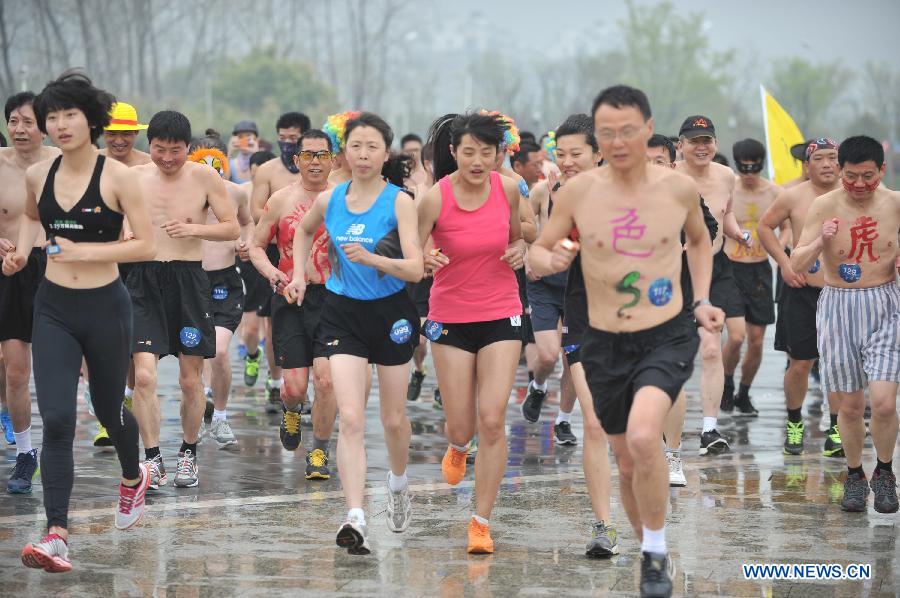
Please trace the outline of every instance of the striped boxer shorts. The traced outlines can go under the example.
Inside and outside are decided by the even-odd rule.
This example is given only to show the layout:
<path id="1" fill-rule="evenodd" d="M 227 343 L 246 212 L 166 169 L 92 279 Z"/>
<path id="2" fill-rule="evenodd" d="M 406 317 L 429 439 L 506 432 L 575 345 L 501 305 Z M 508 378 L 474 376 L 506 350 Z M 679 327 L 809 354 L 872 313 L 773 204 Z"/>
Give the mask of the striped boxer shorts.
<path id="1" fill-rule="evenodd" d="M 817 339 L 823 388 L 825 392 L 853 392 L 863 389 L 869 380 L 900 382 L 900 287 L 895 281 L 877 287 L 857 289 L 838 288 L 825 286 L 818 301 L 816 317 Z"/>

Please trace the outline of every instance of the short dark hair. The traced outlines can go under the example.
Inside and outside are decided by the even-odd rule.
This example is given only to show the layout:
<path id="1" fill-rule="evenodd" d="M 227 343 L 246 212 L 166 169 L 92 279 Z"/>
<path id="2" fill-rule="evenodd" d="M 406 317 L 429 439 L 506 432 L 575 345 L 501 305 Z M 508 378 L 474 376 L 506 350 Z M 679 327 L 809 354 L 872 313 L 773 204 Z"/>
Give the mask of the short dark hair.
<path id="1" fill-rule="evenodd" d="M 645 121 L 649 120 L 652 115 L 648 98 L 644 92 L 636 88 L 624 85 L 616 85 L 607 88 L 600 92 L 594 100 L 591 112 L 592 119 L 601 105 L 607 105 L 617 108 L 621 108 L 625 106 L 632 106 L 638 109 L 641 113 Z"/>
<path id="2" fill-rule="evenodd" d="M 12 95 L 7 98 L 5 105 L 5 120 L 8 122 L 13 111 L 25 105 L 33 105 L 36 95 L 30 91 L 24 91 Z"/>
<path id="3" fill-rule="evenodd" d="M 418 142 L 419 144 L 423 144 L 421 137 L 414 133 L 408 133 L 402 137 L 400 141 L 400 145 L 401 149 L 406 143 L 411 142 Z"/>
<path id="4" fill-rule="evenodd" d="M 513 154 L 510 160 L 511 164 L 526 164 L 529 160 L 529 154 L 541 151 L 541 147 L 531 140 L 520 140 L 519 150 Z"/>
<path id="5" fill-rule="evenodd" d="M 147 131 L 147 136 L 148 142 L 158 139 L 166 141 L 181 141 L 189 145 L 191 142 L 191 125 L 189 119 L 182 113 L 172 110 L 166 110 L 156 113 L 151 119 Z"/>
<path id="6" fill-rule="evenodd" d="M 116 99 L 113 95 L 94 86 L 90 79 L 82 73 L 70 70 L 60 75 L 56 80 L 49 82 L 41 92 L 33 99 L 33 106 L 40 130 L 46 134 L 46 117 L 51 112 L 72 108 L 76 108 L 84 114 L 90 128 L 91 143 L 96 144 L 103 130 L 110 122 L 110 111 Z"/>
<path id="7" fill-rule="evenodd" d="M 302 134 L 311 128 L 311 122 L 309 117 L 302 113 L 293 111 L 295 112 L 287 112 L 281 115 L 276 122 L 276 131 L 280 129 L 298 128 Z"/>
<path id="8" fill-rule="evenodd" d="M 198 148 L 217 149 L 227 156 L 228 152 L 226 144 L 222 141 L 220 133 L 216 130 L 208 127 L 205 132 L 205 136 L 201 138 L 193 139 L 189 146 L 188 151 L 192 152 Z"/>
<path id="9" fill-rule="evenodd" d="M 254 165 L 258 166 L 263 164 L 271 160 L 276 158 L 275 154 L 269 151 L 257 151 L 250 156 L 248 168 Z"/>
<path id="10" fill-rule="evenodd" d="M 307 129 L 301 136 L 297 145 L 297 154 L 301 150 L 304 141 L 308 139 L 324 139 L 327 143 L 328 150 L 333 153 L 334 149 L 332 145 L 331 137 L 326 133 L 319 129 Z"/>
<path id="11" fill-rule="evenodd" d="M 868 136 L 861 135 L 849 137 L 840 143 L 838 151 L 838 161 L 841 168 L 847 163 L 854 164 L 860 164 L 870 160 L 874 162 L 879 169 L 883 166 L 885 160 L 884 147 L 875 139 Z"/>
<path id="12" fill-rule="evenodd" d="M 737 142 L 733 146 L 733 157 L 736 162 L 746 161 L 761 162 L 766 158 L 766 150 L 763 144 L 758 140 L 750 138 L 746 138 Z"/>
<path id="13" fill-rule="evenodd" d="M 385 143 L 386 148 L 390 150 L 394 137 L 393 131 L 386 121 L 376 114 L 371 112 L 362 112 L 355 118 L 348 121 L 345 127 L 343 139 L 345 145 L 350 134 L 354 129 L 363 126 L 374 128 L 380 133 Z"/>
<path id="14" fill-rule="evenodd" d="M 665 148 L 668 152 L 671 162 L 674 162 L 676 158 L 676 148 L 670 137 L 655 132 L 648 141 L 648 148 L 661 147 Z"/>
<path id="15" fill-rule="evenodd" d="M 591 117 L 585 114 L 572 114 L 555 130 L 555 139 L 557 143 L 560 138 L 566 136 L 580 134 L 584 135 L 586 143 L 590 145 L 596 153 L 599 149 L 595 134 Z"/>
<path id="16" fill-rule="evenodd" d="M 537 143 L 537 139 L 534 133 L 529 131 L 525 131 L 519 130 L 520 141 L 526 141 L 524 140 L 531 141 Z"/>

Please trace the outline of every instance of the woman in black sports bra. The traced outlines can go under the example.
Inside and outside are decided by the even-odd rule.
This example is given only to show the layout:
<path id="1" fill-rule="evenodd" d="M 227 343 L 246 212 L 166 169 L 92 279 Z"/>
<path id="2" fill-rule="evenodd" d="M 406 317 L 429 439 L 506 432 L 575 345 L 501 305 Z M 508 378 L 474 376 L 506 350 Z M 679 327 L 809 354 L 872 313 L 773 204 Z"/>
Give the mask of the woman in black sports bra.
<path id="1" fill-rule="evenodd" d="M 132 308 L 130 298 L 118 275 L 117 263 L 149 260 L 155 256 L 156 245 L 147 210 L 141 200 L 139 185 L 126 166 L 101 156 L 92 145 L 109 122 L 108 112 L 115 100 L 109 93 L 95 88 L 87 77 L 69 72 L 47 85 L 33 103 L 39 126 L 63 152 L 59 159 L 37 163 L 26 172 L 27 200 L 16 249 L 3 260 L 3 275 L 9 275 L 21 269 L 41 227 L 46 231 L 48 262 L 45 276 L 35 297 L 33 335 L 33 367 L 37 399 L 44 426 L 41 466 L 48 533 L 37 543 L 25 545 L 21 559 L 26 566 L 52 572 L 71 571 L 67 548 L 67 513 L 73 482 L 73 454 L 77 385 L 83 356 L 91 373 L 90 388 L 96 415 L 114 443 L 122 469 L 118 506 L 115 515 L 116 528 L 126 529 L 137 523 L 143 513 L 149 472 L 139 463 L 137 422 L 129 411 L 123 409 L 123 390 L 132 338 Z M 120 241 L 123 217 L 128 218 L 135 239 Z"/>

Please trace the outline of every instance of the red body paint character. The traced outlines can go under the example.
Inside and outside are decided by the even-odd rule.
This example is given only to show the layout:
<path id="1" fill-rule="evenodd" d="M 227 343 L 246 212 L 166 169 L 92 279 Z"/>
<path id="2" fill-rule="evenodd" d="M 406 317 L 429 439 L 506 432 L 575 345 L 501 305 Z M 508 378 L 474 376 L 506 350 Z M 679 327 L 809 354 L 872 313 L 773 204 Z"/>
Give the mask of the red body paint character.
<path id="1" fill-rule="evenodd" d="M 875 262 L 879 259 L 873 252 L 873 241 L 879 237 L 877 230 L 878 222 L 868 216 L 863 216 L 855 221 L 855 225 L 849 228 L 852 243 L 848 258 L 860 264 L 864 254 L 868 254 L 868 262 Z"/>
<path id="2" fill-rule="evenodd" d="M 294 268 L 293 255 L 293 241 L 297 225 L 313 206 L 300 203 L 286 216 L 280 219 L 277 229 L 277 245 L 280 255 L 278 268 L 288 276 L 292 277 Z M 310 260 L 322 283 L 327 279 L 331 271 L 331 267 L 327 254 L 329 239 L 323 223 L 313 235 L 313 241 L 310 256 Z"/>
<path id="3" fill-rule="evenodd" d="M 638 218 L 635 209 L 629 209 L 625 216 L 615 219 L 610 222 L 613 226 L 613 248 L 617 253 L 631 257 L 644 258 L 649 257 L 653 252 L 654 246 L 645 252 L 633 252 L 618 248 L 620 240 L 639 240 L 643 238 L 646 230 L 646 225 L 636 225 Z"/>

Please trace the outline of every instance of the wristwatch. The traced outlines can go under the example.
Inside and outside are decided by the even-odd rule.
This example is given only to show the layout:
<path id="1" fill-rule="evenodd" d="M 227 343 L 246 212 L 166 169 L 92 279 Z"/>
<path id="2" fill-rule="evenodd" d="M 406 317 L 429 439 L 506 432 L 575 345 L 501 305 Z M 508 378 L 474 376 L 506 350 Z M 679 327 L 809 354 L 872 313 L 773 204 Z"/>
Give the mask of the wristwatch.
<path id="1" fill-rule="evenodd" d="M 709 299 L 704 298 L 696 301 L 692 304 L 692 311 L 697 309 L 696 308 L 702 305 L 712 305 Z"/>

